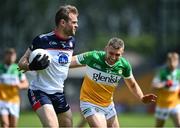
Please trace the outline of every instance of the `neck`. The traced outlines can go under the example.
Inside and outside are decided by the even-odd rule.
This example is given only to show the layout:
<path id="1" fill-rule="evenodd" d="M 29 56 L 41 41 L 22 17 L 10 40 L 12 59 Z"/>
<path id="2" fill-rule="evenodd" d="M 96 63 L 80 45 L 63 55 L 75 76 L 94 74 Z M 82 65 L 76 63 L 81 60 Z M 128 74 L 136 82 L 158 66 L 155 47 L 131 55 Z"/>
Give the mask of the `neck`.
<path id="1" fill-rule="evenodd" d="M 54 31 L 56 36 L 61 39 L 66 40 L 70 37 L 68 36 L 60 29 L 56 28 Z"/>

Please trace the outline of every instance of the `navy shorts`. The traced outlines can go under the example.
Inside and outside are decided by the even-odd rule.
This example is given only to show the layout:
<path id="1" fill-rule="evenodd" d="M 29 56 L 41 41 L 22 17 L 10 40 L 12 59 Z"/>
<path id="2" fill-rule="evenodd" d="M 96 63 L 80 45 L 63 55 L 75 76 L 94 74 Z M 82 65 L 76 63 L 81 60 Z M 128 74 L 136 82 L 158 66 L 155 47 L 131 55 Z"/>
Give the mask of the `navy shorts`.
<path id="1" fill-rule="evenodd" d="M 62 113 L 68 111 L 70 108 L 71 107 L 67 104 L 64 93 L 60 93 L 48 94 L 42 91 L 38 90 L 34 90 L 28 89 L 28 97 L 34 111 L 35 111 L 42 106 L 46 104 L 52 104 L 53 108 L 54 107 L 56 114 Z"/>

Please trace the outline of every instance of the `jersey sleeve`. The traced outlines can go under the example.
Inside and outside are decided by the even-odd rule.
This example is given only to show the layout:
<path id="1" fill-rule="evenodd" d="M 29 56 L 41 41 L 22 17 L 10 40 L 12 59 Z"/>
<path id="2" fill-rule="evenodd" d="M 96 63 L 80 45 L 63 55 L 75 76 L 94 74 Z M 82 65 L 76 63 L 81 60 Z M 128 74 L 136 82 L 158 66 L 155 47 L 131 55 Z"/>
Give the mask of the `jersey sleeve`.
<path id="1" fill-rule="evenodd" d="M 77 60 L 76 58 L 77 63 L 84 65 L 82 64 L 89 64 L 87 63 L 91 61 L 93 57 L 93 53 L 95 52 L 91 51 L 89 52 L 87 52 L 77 55 Z"/>
<path id="2" fill-rule="evenodd" d="M 34 38 L 30 46 L 29 47 L 30 50 L 32 51 L 38 48 L 39 48 L 39 44 L 41 43 L 41 38 L 38 36 Z"/>
<path id="3" fill-rule="evenodd" d="M 19 75 L 19 80 L 22 81 L 26 80 L 26 75 L 24 73 L 20 72 Z"/>
<path id="4" fill-rule="evenodd" d="M 156 84 L 154 83 L 160 83 L 161 82 L 160 71 L 156 71 L 155 75 L 152 81 L 152 83 Z"/>
<path id="5" fill-rule="evenodd" d="M 129 62 L 127 61 L 125 65 L 125 67 L 122 73 L 123 77 L 126 79 L 130 78 L 132 75 L 132 68 Z"/>

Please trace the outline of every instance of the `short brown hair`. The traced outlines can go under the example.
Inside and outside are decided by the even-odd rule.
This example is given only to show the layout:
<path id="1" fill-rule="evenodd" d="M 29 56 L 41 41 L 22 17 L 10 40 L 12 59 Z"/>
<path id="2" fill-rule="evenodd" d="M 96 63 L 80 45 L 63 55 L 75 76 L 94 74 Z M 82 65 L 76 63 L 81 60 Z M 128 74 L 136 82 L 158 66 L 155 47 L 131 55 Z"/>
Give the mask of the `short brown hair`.
<path id="1" fill-rule="evenodd" d="M 55 21 L 56 26 L 58 26 L 60 20 L 63 19 L 66 21 L 70 20 L 69 19 L 69 13 L 77 14 L 78 16 L 78 11 L 76 7 L 71 5 L 67 5 L 63 6 L 60 6 L 59 10 L 56 12 Z"/>
<path id="2" fill-rule="evenodd" d="M 108 42 L 108 45 L 106 46 L 111 46 L 115 49 L 124 48 L 124 41 L 122 39 L 115 37 L 111 38 Z"/>
<path id="3" fill-rule="evenodd" d="M 5 54 L 16 54 L 16 50 L 13 48 L 8 48 L 5 50 Z"/>

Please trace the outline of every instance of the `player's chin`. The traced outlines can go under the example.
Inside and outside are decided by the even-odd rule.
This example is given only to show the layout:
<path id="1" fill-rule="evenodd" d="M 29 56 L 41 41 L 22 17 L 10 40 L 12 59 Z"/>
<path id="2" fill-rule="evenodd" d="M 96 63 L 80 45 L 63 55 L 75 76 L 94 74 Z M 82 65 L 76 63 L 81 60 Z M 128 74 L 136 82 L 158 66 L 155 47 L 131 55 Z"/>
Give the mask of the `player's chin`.
<path id="1" fill-rule="evenodd" d="M 110 65 L 114 65 L 116 61 L 109 60 L 108 62 Z"/>
<path id="2" fill-rule="evenodd" d="M 72 33 L 72 34 L 74 37 L 76 33 L 75 29 Z"/>

